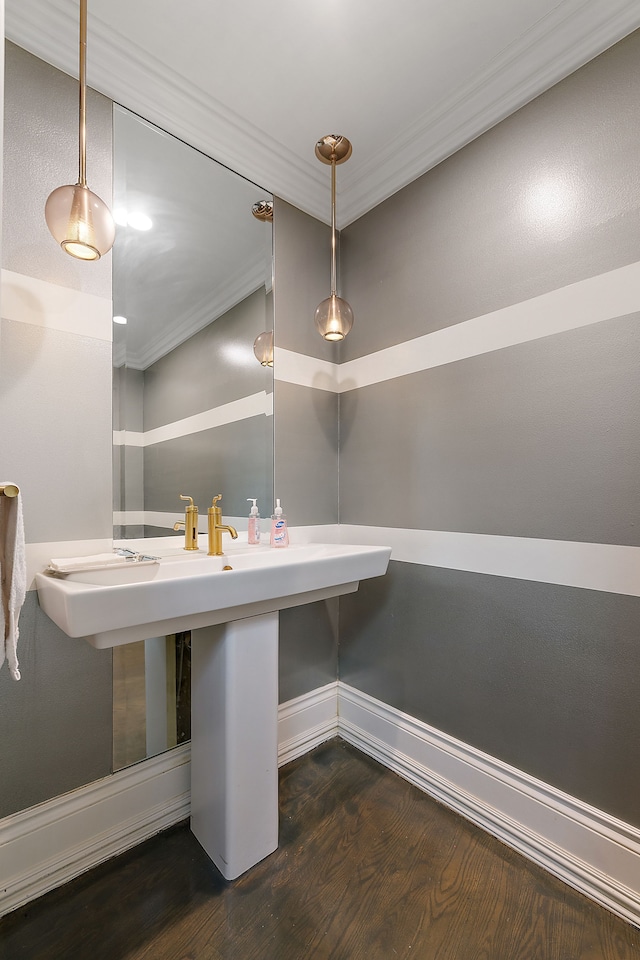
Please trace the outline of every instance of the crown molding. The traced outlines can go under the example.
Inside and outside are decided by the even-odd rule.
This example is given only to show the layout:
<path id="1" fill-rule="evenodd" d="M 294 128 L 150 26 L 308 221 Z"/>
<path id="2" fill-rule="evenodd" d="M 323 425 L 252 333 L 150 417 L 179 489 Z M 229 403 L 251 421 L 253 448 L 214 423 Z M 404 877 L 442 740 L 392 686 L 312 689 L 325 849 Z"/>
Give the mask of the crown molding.
<path id="1" fill-rule="evenodd" d="M 273 149 L 273 134 L 249 123 L 123 35 L 94 16 L 91 20 L 87 64 L 87 82 L 92 88 L 189 144 L 248 179 L 261 189 L 273 193 L 315 217 L 327 220 L 327 186 L 321 171 L 290 153 L 285 158 Z M 19 8 L 14 5 L 5 13 L 5 35 L 10 40 L 71 76 L 77 77 L 77 17 L 63 0 L 22 0 Z"/>
<path id="2" fill-rule="evenodd" d="M 611 0 L 605 5 L 599 0 L 565 0 L 492 61 L 489 68 L 471 78 L 435 109 L 421 116 L 386 148 L 340 177 L 339 227 L 344 227 L 640 26 L 640 8 L 636 0 Z M 326 179 L 310 156 L 309 162 L 274 150 L 272 133 L 251 124 L 94 16 L 91 23 L 88 81 L 93 88 L 197 148 L 258 185 L 325 223 L 328 215 Z M 6 10 L 6 36 L 64 72 L 77 75 L 76 14 L 65 0 L 22 0 Z"/>
<path id="3" fill-rule="evenodd" d="M 124 362 L 132 369 L 143 370 L 220 317 L 264 285 L 264 265 L 261 261 L 251 265 L 245 265 L 229 278 L 225 284 L 217 286 L 214 299 L 210 296 L 191 306 L 176 322 L 171 328 L 147 343 L 142 351 L 135 353 L 127 351 L 126 358 L 114 351 L 114 365 L 119 366 Z"/>
<path id="4" fill-rule="evenodd" d="M 473 77 L 435 109 L 418 118 L 402 137 L 394 139 L 387 148 L 360 166 L 356 179 L 347 168 L 342 176 L 341 229 L 352 222 L 569 75 L 640 26 L 640 7 L 635 0 L 612 0 L 606 10 L 595 0 L 567 0 L 506 49 L 484 72 Z"/>

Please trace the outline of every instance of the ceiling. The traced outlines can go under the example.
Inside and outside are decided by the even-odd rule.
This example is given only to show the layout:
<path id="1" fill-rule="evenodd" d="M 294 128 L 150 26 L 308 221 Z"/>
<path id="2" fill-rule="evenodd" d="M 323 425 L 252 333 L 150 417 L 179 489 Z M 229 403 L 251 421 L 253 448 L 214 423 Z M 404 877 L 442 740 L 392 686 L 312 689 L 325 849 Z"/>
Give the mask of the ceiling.
<path id="1" fill-rule="evenodd" d="M 372 0 L 248 0 L 233 4 L 200 0 L 89 0 L 87 73 L 89 85 L 305 211 L 326 221 L 330 215 L 328 170 L 314 156 L 315 141 L 330 132 L 345 135 L 353 142 L 353 156 L 338 174 L 338 225 L 348 224 L 639 26 L 639 0 L 394 0 L 393 4 Z M 11 40 L 59 68 L 77 77 L 79 0 L 5 0 L 5 29 Z"/>
<path id="2" fill-rule="evenodd" d="M 117 224 L 112 256 L 113 297 L 114 315 L 127 318 L 127 325 L 114 324 L 114 365 L 143 370 L 256 291 L 263 291 L 258 301 L 254 297 L 252 311 L 257 320 L 259 302 L 263 306 L 263 328 L 268 326 L 266 293 L 272 286 L 272 241 L 270 225 L 252 215 L 253 203 L 270 197 L 240 176 L 126 110 L 115 107 L 113 128 L 114 144 L 113 209 Z M 255 365 L 252 344 L 227 341 L 227 360 L 240 369 L 245 361 Z M 130 213 L 148 216 L 150 227 L 142 230 L 125 221 Z"/>

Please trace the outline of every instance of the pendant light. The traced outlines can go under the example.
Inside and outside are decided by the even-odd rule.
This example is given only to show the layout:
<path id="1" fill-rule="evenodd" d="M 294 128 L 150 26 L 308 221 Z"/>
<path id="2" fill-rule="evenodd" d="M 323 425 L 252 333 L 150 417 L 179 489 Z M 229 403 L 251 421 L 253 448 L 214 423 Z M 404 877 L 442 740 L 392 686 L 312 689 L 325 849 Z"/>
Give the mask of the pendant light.
<path id="1" fill-rule="evenodd" d="M 254 355 L 263 367 L 273 367 L 273 331 L 264 331 L 256 337 L 253 347 Z"/>
<path id="2" fill-rule="evenodd" d="M 332 231 L 331 248 L 331 295 L 321 302 L 315 312 L 315 324 L 318 331 L 326 341 L 341 341 L 347 336 L 353 326 L 353 311 L 348 302 L 337 295 L 336 246 L 336 166 L 347 161 L 352 154 L 352 145 L 346 137 L 335 135 L 327 135 L 317 142 L 315 148 L 316 157 L 322 162 L 331 165 L 331 227 Z"/>
<path id="3" fill-rule="evenodd" d="M 86 180 L 86 57 L 87 35 L 87 0 L 80 0 L 79 83 L 79 166 L 78 183 L 59 187 L 50 194 L 45 204 L 45 218 L 50 232 L 66 253 L 78 259 L 89 261 L 97 260 L 111 249 L 115 238 L 115 225 L 109 209 L 103 201 L 88 188 Z"/>
<path id="4" fill-rule="evenodd" d="M 264 222 L 273 222 L 273 201 L 267 200 L 261 200 L 253 204 L 252 211 L 253 216 L 257 219 Z"/>
<path id="5" fill-rule="evenodd" d="M 259 363 L 264 367 L 273 367 L 273 330 L 266 330 L 258 335 L 254 342 L 253 348 L 254 354 Z M 273 223 L 273 201 L 263 199 L 253 204 L 252 209 L 252 213 L 255 218 L 262 222 Z"/>

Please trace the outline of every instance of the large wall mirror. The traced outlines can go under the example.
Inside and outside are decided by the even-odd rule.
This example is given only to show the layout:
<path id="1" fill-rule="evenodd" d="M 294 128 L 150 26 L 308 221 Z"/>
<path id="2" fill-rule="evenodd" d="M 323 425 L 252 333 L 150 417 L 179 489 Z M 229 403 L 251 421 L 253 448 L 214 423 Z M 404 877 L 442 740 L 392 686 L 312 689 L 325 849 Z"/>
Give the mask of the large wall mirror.
<path id="1" fill-rule="evenodd" d="M 174 524 L 185 517 L 179 494 L 193 497 L 206 527 L 206 511 L 214 495 L 222 493 L 223 516 L 240 529 L 246 529 L 247 498 L 256 496 L 263 517 L 270 515 L 273 501 L 273 369 L 260 364 L 253 351 L 256 338 L 273 328 L 271 223 L 253 216 L 254 203 L 267 204 L 272 198 L 257 186 L 117 105 L 114 109 L 114 214 L 118 225 L 113 254 L 114 349 L 113 410 L 114 442 L 114 540 L 174 536 Z M 114 648 L 114 770 L 189 739 L 190 635 L 183 634 Z"/>

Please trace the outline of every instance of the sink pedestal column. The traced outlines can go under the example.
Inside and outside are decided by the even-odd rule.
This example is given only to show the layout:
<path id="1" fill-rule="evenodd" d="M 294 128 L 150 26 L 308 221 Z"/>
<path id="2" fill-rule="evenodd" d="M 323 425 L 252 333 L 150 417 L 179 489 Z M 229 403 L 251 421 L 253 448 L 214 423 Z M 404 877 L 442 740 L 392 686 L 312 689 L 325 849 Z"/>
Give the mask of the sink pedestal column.
<path id="1" fill-rule="evenodd" d="M 192 631 L 191 744 L 191 830 L 225 878 L 231 881 L 274 851 L 278 844 L 278 613 L 263 615 Z"/>

